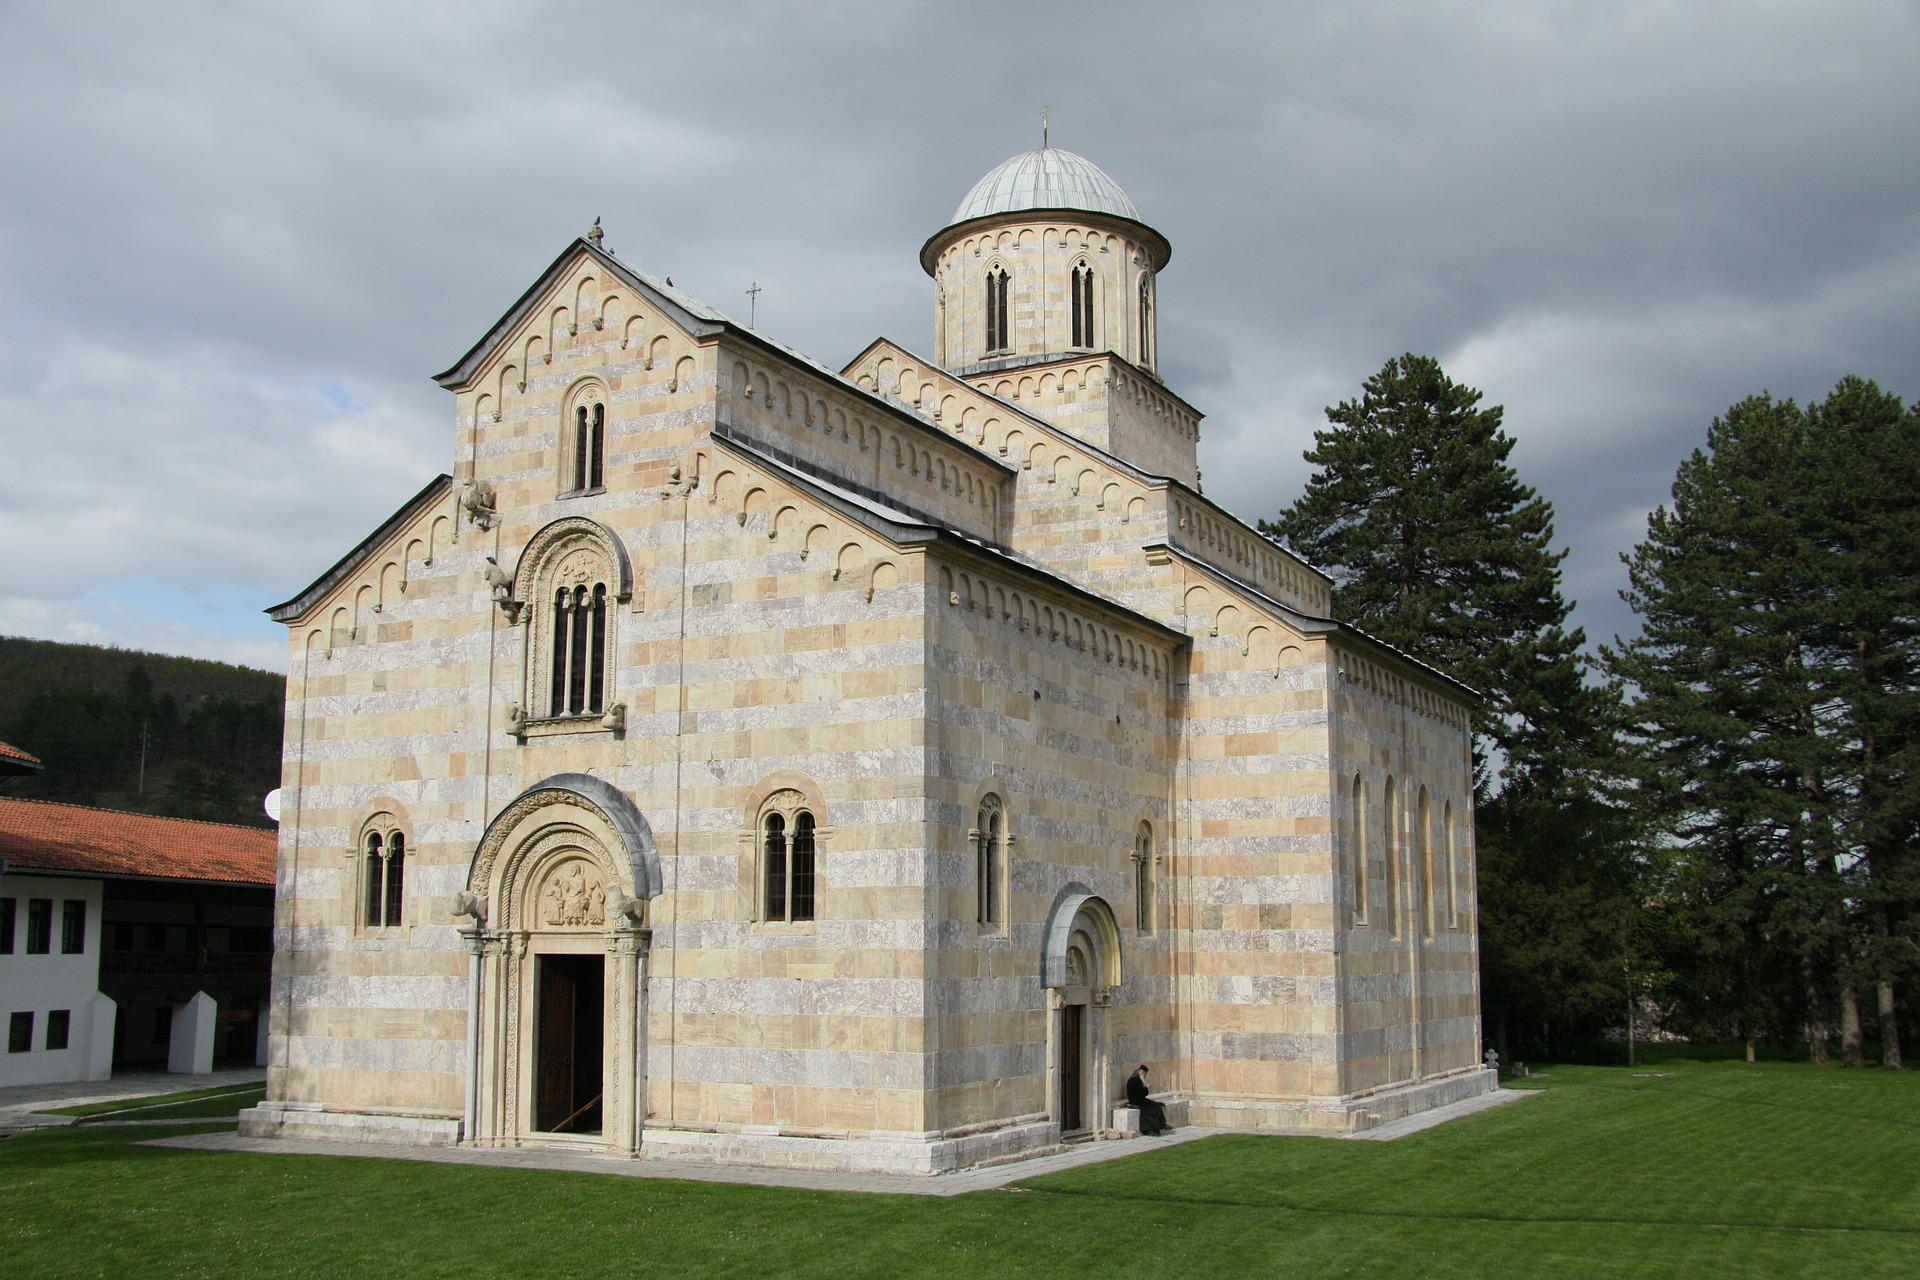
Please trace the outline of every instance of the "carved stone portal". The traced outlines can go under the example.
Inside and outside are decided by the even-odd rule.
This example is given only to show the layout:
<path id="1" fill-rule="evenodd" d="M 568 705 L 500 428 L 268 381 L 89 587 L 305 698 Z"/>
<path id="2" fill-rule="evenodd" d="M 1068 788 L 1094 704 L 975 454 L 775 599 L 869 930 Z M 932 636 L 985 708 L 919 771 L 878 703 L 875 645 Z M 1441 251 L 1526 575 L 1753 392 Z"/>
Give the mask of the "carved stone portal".
<path id="1" fill-rule="evenodd" d="M 601 926 L 605 924 L 606 890 L 599 870 L 583 859 L 571 859 L 559 865 L 547 876 L 539 895 L 541 923 L 548 926 L 570 927 Z"/>

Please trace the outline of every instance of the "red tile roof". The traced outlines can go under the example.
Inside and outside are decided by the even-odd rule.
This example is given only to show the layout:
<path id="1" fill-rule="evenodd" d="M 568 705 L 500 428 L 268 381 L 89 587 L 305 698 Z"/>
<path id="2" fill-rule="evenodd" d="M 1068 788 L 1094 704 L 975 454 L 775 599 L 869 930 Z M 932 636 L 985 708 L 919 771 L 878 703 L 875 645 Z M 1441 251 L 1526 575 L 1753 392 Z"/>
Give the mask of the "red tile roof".
<path id="1" fill-rule="evenodd" d="M 0 859 L 13 868 L 129 877 L 273 885 L 278 834 L 273 830 L 145 815 L 61 803 L 0 797 Z"/>
<path id="2" fill-rule="evenodd" d="M 0 740 L 0 772 L 20 772 L 37 771 L 42 767 L 42 763 L 37 757 Z"/>

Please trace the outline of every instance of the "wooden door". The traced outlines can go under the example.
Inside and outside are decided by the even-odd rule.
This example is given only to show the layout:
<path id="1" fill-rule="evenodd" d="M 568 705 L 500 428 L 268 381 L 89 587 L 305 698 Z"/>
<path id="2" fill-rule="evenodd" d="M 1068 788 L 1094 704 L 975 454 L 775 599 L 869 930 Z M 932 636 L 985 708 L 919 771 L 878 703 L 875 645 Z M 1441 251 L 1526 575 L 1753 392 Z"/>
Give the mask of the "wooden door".
<path id="1" fill-rule="evenodd" d="M 1085 1128 L 1083 1112 L 1083 1076 L 1082 1072 L 1084 1005 L 1068 1005 L 1063 1008 L 1060 1065 L 1060 1128 L 1064 1134 Z"/>
<path id="2" fill-rule="evenodd" d="M 550 1132 L 563 1123 L 574 1109 L 577 988 L 573 973 L 560 957 L 536 957 L 538 991 L 536 1067 L 536 1129 Z"/>

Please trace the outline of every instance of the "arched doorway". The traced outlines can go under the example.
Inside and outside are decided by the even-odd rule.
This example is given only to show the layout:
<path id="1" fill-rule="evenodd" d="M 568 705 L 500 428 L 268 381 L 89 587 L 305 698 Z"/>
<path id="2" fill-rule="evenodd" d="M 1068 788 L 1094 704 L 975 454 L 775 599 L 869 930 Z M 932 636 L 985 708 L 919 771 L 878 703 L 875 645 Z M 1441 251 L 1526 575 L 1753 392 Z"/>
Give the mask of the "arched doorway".
<path id="1" fill-rule="evenodd" d="M 563 1145 L 630 1153 L 638 1149 L 645 1108 L 646 965 L 650 938 L 645 904 L 661 890 L 659 865 L 647 823 L 624 794 L 600 779 L 574 774 L 550 777 L 515 798 L 490 824 L 475 853 L 458 911 L 473 921 L 462 933 L 471 947 L 469 1055 L 465 1140 L 485 1145 Z"/>
<path id="2" fill-rule="evenodd" d="M 1063 1139 L 1097 1135 L 1109 1129 L 1109 1108 L 1114 1096 L 1109 1010 L 1121 977 L 1120 937 L 1110 905 L 1077 883 L 1060 892 L 1049 915 L 1043 954 L 1043 982 L 1047 991 L 1049 1024 L 1048 1068 L 1051 1115 Z"/>

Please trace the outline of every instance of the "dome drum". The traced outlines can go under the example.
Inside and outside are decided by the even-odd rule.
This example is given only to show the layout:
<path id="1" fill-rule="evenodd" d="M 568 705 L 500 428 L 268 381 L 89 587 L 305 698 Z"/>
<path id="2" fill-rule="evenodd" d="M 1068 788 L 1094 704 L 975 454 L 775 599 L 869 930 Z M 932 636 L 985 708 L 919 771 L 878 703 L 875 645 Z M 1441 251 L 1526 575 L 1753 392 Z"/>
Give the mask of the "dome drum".
<path id="1" fill-rule="evenodd" d="M 1163 269 L 1171 255 L 1170 242 L 1142 221 L 1137 208 L 1119 185 L 1093 163 L 1073 153 L 1048 146 L 1014 156 L 984 175 L 960 202 L 947 226 L 928 239 L 921 251 L 922 266 L 931 276 L 938 254 L 959 237 L 986 223 L 1009 220 L 1019 214 L 1041 221 L 1049 217 L 1129 232 L 1145 241 L 1153 270 Z"/>

